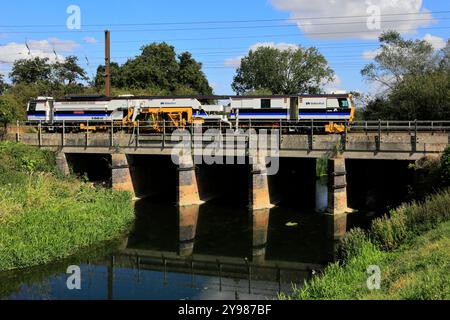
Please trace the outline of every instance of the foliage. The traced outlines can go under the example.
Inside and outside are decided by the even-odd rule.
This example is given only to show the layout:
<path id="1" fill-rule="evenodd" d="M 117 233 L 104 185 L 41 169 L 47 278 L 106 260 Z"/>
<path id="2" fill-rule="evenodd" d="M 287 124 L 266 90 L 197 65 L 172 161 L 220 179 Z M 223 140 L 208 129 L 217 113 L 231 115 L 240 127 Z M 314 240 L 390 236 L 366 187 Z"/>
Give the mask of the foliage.
<path id="1" fill-rule="evenodd" d="M 440 169 L 441 175 L 441 181 L 444 186 L 450 186 L 450 146 L 448 146 L 444 151 L 441 157 L 441 171 Z"/>
<path id="2" fill-rule="evenodd" d="M 418 75 L 406 75 L 392 89 L 389 95 L 384 97 L 380 97 L 368 103 L 365 112 L 365 119 L 404 120 L 413 120 L 417 119 L 424 120 L 446 120 L 450 119 L 450 72 L 442 70 L 438 70 Z"/>
<path id="3" fill-rule="evenodd" d="M 128 228 L 133 218 L 133 209 L 130 194 L 104 189 L 96 189 L 87 183 L 83 183 L 72 178 L 61 178 L 55 170 L 55 161 L 53 153 L 24 145 L 12 143 L 0 143 L 0 150 L 0 212 L 0 270 L 8 270 L 44 264 L 69 257 L 83 249 L 104 241 L 113 240 Z"/>
<path id="4" fill-rule="evenodd" d="M 201 69 L 201 64 L 194 60 L 189 52 L 184 52 L 177 56 L 174 47 L 164 43 L 152 43 L 141 48 L 141 54 L 129 60 L 120 67 L 117 63 L 111 63 L 111 84 L 114 88 L 131 90 L 135 89 L 142 90 L 146 93 L 153 94 L 200 94 L 207 95 L 212 94 L 212 90 L 204 74 Z M 104 66 L 99 66 L 94 81 L 95 85 L 99 88 L 104 85 Z"/>
<path id="5" fill-rule="evenodd" d="M 67 56 L 63 62 L 56 62 L 53 66 L 53 78 L 59 82 L 59 83 L 71 86 L 76 84 L 80 81 L 84 81 L 88 80 L 86 72 L 82 67 L 78 65 L 78 58 L 75 56 Z"/>
<path id="6" fill-rule="evenodd" d="M 439 299 L 449 300 L 450 280 L 449 274 L 450 270 L 450 222 L 446 222 L 403 245 L 396 251 L 385 252 L 376 247 L 369 241 L 361 241 L 357 254 L 349 258 L 344 266 L 337 263 L 329 265 L 321 275 L 304 284 L 302 288 L 296 288 L 291 296 L 281 294 L 279 299 L 334 299 L 338 300 L 347 299 L 378 299 L 382 300 L 389 299 L 420 299 L 424 300 Z M 366 271 L 369 265 L 378 265 L 381 270 L 381 290 L 369 290 L 366 284 L 369 275 Z M 356 239 L 361 239 L 359 234 Z"/>
<path id="7" fill-rule="evenodd" d="M 384 33 L 379 37 L 380 45 L 373 63 L 366 65 L 361 72 L 362 76 L 371 81 L 375 81 L 391 89 L 407 75 L 419 75 L 434 70 L 436 66 L 436 57 L 432 45 L 428 42 L 424 40 L 404 40 L 397 31 L 389 31 Z"/>
<path id="8" fill-rule="evenodd" d="M 4 80 L 3 74 L 0 73 L 0 95 L 2 95 L 8 87 L 7 83 Z"/>
<path id="9" fill-rule="evenodd" d="M 38 82 L 39 81 L 50 81 L 52 72 L 52 68 L 48 58 L 43 58 L 37 57 L 33 59 L 21 59 L 16 61 L 13 66 L 10 76 L 13 84 L 20 83 L 25 83 L 29 84 Z"/>
<path id="10" fill-rule="evenodd" d="M 249 92 L 260 90 L 268 90 L 273 94 L 295 94 L 304 93 L 315 94 L 321 92 L 321 86 L 333 80 L 334 72 L 329 66 L 324 56 L 315 48 L 303 48 L 283 50 L 270 47 L 260 47 L 255 50 L 251 50 L 246 57 L 242 58 L 240 67 L 237 70 L 232 86 L 233 90 L 238 94 L 245 94 Z"/>
<path id="11" fill-rule="evenodd" d="M 328 158 L 327 156 L 323 156 L 325 157 L 318 158 L 316 162 L 316 176 L 317 178 L 321 178 L 325 176 L 327 176 L 328 170 Z"/>
<path id="12" fill-rule="evenodd" d="M 430 43 L 424 40 L 405 40 L 396 32 L 388 32 L 381 35 L 379 39 L 381 44 L 373 63 L 366 66 L 361 72 L 367 81 L 380 83 L 382 88 L 388 89 L 380 95 L 366 102 L 364 116 L 366 120 L 375 120 L 379 119 L 388 120 L 450 120 L 450 66 L 449 62 L 450 50 L 450 41 L 447 42 L 447 46 L 439 51 L 435 51 Z"/>
<path id="13" fill-rule="evenodd" d="M 83 80 L 87 80 L 86 72 L 78 64 L 78 58 L 74 56 L 69 56 L 62 62 L 51 63 L 48 58 L 21 59 L 16 61 L 13 66 L 10 76 L 13 84 L 22 83 L 31 84 L 39 82 L 43 82 L 48 84 L 73 85 Z"/>
<path id="14" fill-rule="evenodd" d="M 16 103 L 16 101 L 9 96 L 0 96 L 0 125 L 6 126 L 6 124 L 23 117 L 23 108 L 19 108 L 21 107 Z"/>
<path id="15" fill-rule="evenodd" d="M 368 239 L 367 235 L 365 231 L 359 228 L 355 228 L 348 231 L 341 241 L 338 248 L 338 256 L 341 261 L 349 261 L 353 257 L 360 255 L 363 247 L 365 243 L 366 243 Z"/>
<path id="16" fill-rule="evenodd" d="M 440 223 L 450 220 L 450 212 L 448 209 L 450 202 L 450 190 L 444 190 L 432 196 L 429 196 L 423 203 L 413 202 L 408 205 L 403 206 L 395 210 L 391 211 L 390 216 L 386 215 L 373 221 L 372 226 L 370 230 L 369 235 L 374 244 L 384 250 L 391 250 L 397 247 L 407 240 L 425 231 L 432 229 Z"/>
<path id="17" fill-rule="evenodd" d="M 364 299 L 371 298 L 384 299 L 388 298 L 401 299 L 440 299 L 449 298 L 450 279 L 448 276 L 450 269 L 450 212 L 448 208 L 450 204 L 450 188 L 427 198 L 423 203 L 414 202 L 392 211 L 387 215 L 373 221 L 370 230 L 366 232 L 358 228 L 349 231 L 340 243 L 338 251 L 340 262 L 329 265 L 321 276 L 315 277 L 309 282 L 305 282 L 303 288 L 295 289 L 292 296 L 280 295 L 279 299 Z M 368 290 L 366 283 L 368 275 L 365 271 L 369 265 L 378 265 L 383 271 L 383 286 L 381 291 L 375 292 Z"/>

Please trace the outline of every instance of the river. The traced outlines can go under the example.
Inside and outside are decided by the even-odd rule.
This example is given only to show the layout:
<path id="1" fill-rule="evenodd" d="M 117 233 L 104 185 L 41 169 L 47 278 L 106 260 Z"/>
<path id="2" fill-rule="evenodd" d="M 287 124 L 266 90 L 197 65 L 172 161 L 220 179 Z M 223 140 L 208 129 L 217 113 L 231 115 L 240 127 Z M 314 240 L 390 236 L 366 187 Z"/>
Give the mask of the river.
<path id="1" fill-rule="evenodd" d="M 150 299 L 154 300 L 165 299 L 272 299 L 280 292 L 291 293 L 293 284 L 301 286 L 304 280 L 318 273 L 332 258 L 336 243 L 326 235 L 327 230 L 325 216 L 317 212 L 326 209 L 327 197 L 326 185 L 317 181 L 316 210 L 303 211 L 279 205 L 266 212 L 267 217 L 256 224 L 245 208 L 235 207 L 222 203 L 208 203 L 194 208 L 179 210 L 172 205 L 152 199 L 141 200 L 136 203 L 136 220 L 132 231 L 118 243 L 91 250 L 88 256 L 83 255 L 49 266 L 0 275 L 1 286 L 0 295 L 1 299 Z M 81 290 L 69 290 L 66 284 L 69 276 L 66 272 L 69 265 L 78 265 L 81 271 Z M 349 215 L 348 226 L 367 226 L 369 218 L 363 212 Z"/>

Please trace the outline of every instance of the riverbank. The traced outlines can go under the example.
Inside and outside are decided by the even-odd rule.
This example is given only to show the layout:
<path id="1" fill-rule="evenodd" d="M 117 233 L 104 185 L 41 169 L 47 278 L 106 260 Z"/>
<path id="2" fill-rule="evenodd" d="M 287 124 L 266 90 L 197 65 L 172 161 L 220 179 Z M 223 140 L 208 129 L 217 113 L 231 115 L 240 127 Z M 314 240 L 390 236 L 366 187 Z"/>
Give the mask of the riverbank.
<path id="1" fill-rule="evenodd" d="M 94 187 L 89 183 L 82 182 L 74 178 L 63 177 L 56 169 L 53 153 L 28 146 L 13 143 L 1 142 L 0 148 L 0 271 L 21 269 L 53 262 L 70 257 L 84 249 L 102 242 L 114 240 L 129 230 L 134 217 L 133 205 L 130 194 Z"/>
<path id="2" fill-rule="evenodd" d="M 422 204 L 415 203 L 402 207 L 390 213 L 390 215 L 374 221 L 371 228 L 367 233 L 358 228 L 350 231 L 341 243 L 340 254 L 341 262 L 329 265 L 320 276 L 314 278 L 301 288 L 295 289 L 291 296 L 281 295 L 279 299 L 422 299 L 426 300 L 435 299 L 450 299 L 450 213 L 448 209 L 450 205 L 450 191 L 446 190 L 429 198 Z M 372 274 L 367 272 L 369 266 L 378 266 L 381 272 L 380 290 L 368 290 L 367 281 Z"/>

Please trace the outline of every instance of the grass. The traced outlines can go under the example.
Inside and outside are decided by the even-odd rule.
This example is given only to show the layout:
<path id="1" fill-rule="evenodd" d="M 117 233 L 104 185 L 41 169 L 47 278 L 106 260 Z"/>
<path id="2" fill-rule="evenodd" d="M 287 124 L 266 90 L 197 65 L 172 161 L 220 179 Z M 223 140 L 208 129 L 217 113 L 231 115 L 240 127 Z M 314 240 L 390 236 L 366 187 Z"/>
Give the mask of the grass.
<path id="1" fill-rule="evenodd" d="M 134 217 L 131 195 L 127 193 L 95 188 L 90 184 L 81 182 L 73 178 L 64 178 L 55 170 L 54 155 L 50 152 L 46 152 L 25 145 L 10 143 L 0 143 L 0 271 L 19 269 L 45 264 L 67 258 L 101 242 L 113 240 L 127 231 Z"/>
<path id="2" fill-rule="evenodd" d="M 329 265 L 324 271 L 322 275 L 307 282 L 300 288 L 295 288 L 291 296 L 280 295 L 279 299 L 428 299 L 450 299 L 450 209 L 450 190 L 445 190 L 437 194 L 429 197 L 422 203 L 414 202 L 394 210 L 390 214 L 375 220 L 368 232 L 358 229 L 351 230 L 341 242 L 339 251 L 340 261 Z M 369 290 L 367 286 L 367 280 L 369 276 L 366 269 L 373 264 L 381 268 L 382 275 L 381 290 Z"/>
<path id="3" fill-rule="evenodd" d="M 280 295 L 280 299 L 296 299 L 305 300 L 326 299 L 330 300 L 379 299 L 383 300 L 396 299 L 421 299 L 425 300 L 438 299 L 450 299 L 450 221 L 441 224 L 436 228 L 390 252 L 383 251 L 366 239 L 358 255 L 351 258 L 343 265 L 336 263 L 332 264 L 326 268 L 323 275 L 312 279 L 301 288 L 296 288 L 291 296 Z M 378 265 L 381 270 L 381 290 L 369 290 L 366 283 L 370 275 L 366 272 L 369 265 Z"/>

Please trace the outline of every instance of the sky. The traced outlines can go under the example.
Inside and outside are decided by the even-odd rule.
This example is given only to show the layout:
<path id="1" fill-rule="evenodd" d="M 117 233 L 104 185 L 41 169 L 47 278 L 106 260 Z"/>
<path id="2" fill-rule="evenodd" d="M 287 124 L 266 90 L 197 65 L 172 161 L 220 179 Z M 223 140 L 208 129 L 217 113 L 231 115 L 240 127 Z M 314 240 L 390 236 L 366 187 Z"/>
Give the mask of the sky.
<path id="1" fill-rule="evenodd" d="M 249 50 L 263 45 L 277 47 L 284 50 L 298 46 L 308 47 L 315 46 L 325 57 L 336 74 L 334 82 L 326 85 L 325 90 L 329 92 L 337 90 L 367 92 L 376 89 L 361 77 L 360 70 L 373 59 L 378 47 L 377 38 L 384 29 L 396 29 L 406 38 L 427 40 L 437 49 L 443 47 L 450 34 L 450 1 L 437 0 L 244 0 L 213 1 L 209 0 L 153 0 L 149 1 L 135 0 L 107 0 L 94 1 L 90 0 L 50 1 L 15 0 L 2 2 L 0 14 L 0 73 L 8 74 L 14 61 L 22 58 L 47 57 L 52 61 L 60 60 L 69 55 L 78 55 L 80 63 L 92 77 L 98 65 L 104 62 L 104 29 L 111 29 L 111 60 L 123 64 L 128 58 L 136 56 L 143 45 L 153 42 L 166 42 L 175 47 L 177 52 L 190 51 L 195 59 L 203 64 L 203 70 L 216 94 L 232 94 L 231 84 L 240 60 Z"/>

